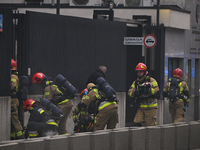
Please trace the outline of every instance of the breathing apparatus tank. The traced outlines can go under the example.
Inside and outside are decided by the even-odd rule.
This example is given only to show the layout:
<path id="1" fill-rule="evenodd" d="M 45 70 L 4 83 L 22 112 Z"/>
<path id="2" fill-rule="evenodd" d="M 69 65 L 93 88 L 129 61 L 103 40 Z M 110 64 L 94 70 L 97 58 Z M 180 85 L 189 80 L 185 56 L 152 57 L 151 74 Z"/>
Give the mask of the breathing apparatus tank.
<path id="1" fill-rule="evenodd" d="M 55 105 L 48 100 L 49 99 L 44 98 L 42 100 L 41 98 L 40 104 L 53 114 L 54 117 L 58 120 L 62 118 L 63 116 L 63 112 Z"/>
<path id="2" fill-rule="evenodd" d="M 19 95 L 19 99 L 23 102 L 27 99 L 28 91 L 28 77 L 26 76 L 21 76 L 19 80 L 19 84 L 20 82 L 19 87 L 19 93 L 18 91 Z"/>
<path id="3" fill-rule="evenodd" d="M 73 98 L 75 99 L 77 95 L 76 96 L 77 90 L 70 82 L 69 82 L 60 74 L 58 74 L 55 78 L 54 84 L 58 85 L 59 90 L 60 90 L 62 91 L 65 96 L 66 94 L 69 98 Z"/>
<path id="4" fill-rule="evenodd" d="M 108 83 L 103 77 L 98 77 L 100 78 L 97 78 L 96 82 L 98 86 L 99 91 L 100 89 L 100 94 L 102 90 L 103 92 L 107 98 L 107 101 L 114 101 L 118 102 L 117 98 L 116 97 L 116 92 Z"/>

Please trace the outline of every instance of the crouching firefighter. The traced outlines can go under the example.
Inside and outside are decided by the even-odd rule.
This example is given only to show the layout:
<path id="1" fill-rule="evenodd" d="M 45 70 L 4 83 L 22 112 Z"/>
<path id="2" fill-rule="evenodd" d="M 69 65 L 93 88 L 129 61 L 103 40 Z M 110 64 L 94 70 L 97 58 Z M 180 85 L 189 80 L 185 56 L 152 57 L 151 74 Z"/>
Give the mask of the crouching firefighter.
<path id="1" fill-rule="evenodd" d="M 77 90 L 76 89 L 73 85 L 66 80 L 63 76 L 59 74 L 56 76 L 54 81 L 51 81 L 49 77 L 48 77 L 42 73 L 38 72 L 40 73 L 36 73 L 32 78 L 32 83 L 35 84 L 37 83 L 38 84 L 44 88 L 44 97 L 54 104 L 59 108 L 60 108 L 63 113 L 63 116 L 61 120 L 57 121 L 58 125 L 58 131 L 59 135 L 67 135 L 66 125 L 67 119 L 68 118 L 73 106 L 73 103 L 71 99 L 75 98 Z"/>
<path id="2" fill-rule="evenodd" d="M 107 124 L 107 129 L 113 129 L 115 128 L 117 123 L 118 123 L 118 108 L 117 103 L 118 101 L 116 97 L 116 93 L 112 87 L 107 83 L 103 77 L 98 77 L 100 78 L 97 78 L 96 82 L 98 85 L 96 86 L 95 84 L 91 83 L 90 82 L 87 86 L 88 91 L 88 95 L 84 98 L 84 102 L 83 103 L 87 106 L 88 112 L 89 112 L 95 115 L 94 126 L 94 131 L 100 130 L 104 130 L 104 129 Z"/>
<path id="3" fill-rule="evenodd" d="M 135 104 L 139 106 L 138 107 L 135 117 L 134 116 L 133 126 L 153 126 L 157 125 L 157 119 L 156 115 L 157 107 L 157 95 L 159 91 L 158 83 L 157 82 L 154 78 L 147 76 L 148 73 L 146 65 L 144 63 L 140 63 L 136 66 L 135 70 L 137 74 L 137 78 L 132 84 L 128 92 L 128 95 L 132 98 L 134 98 L 136 102 Z"/>
<path id="4" fill-rule="evenodd" d="M 28 99 L 24 101 L 23 106 L 24 111 L 29 111 L 30 115 L 27 126 L 25 128 L 25 139 L 29 138 L 28 137 L 32 138 L 39 137 L 51 136 L 56 135 L 58 130 L 58 126 L 56 122 L 56 117 L 49 111 L 44 107 L 42 106 L 40 102 L 35 101 L 32 99 Z"/>
<path id="5" fill-rule="evenodd" d="M 180 68 L 176 68 L 173 73 L 173 77 L 169 79 L 169 81 L 165 86 L 162 93 L 163 97 L 167 97 L 169 101 L 169 111 L 171 115 L 172 119 L 172 122 L 175 123 L 182 122 L 183 120 L 184 115 L 184 111 L 186 111 L 188 106 L 189 106 L 189 100 L 190 102 L 189 95 L 189 89 L 187 84 L 185 81 L 181 80 L 182 75 L 182 71 Z"/>
<path id="6" fill-rule="evenodd" d="M 88 93 L 87 87 L 86 89 L 82 90 L 80 94 L 81 102 L 79 103 L 78 104 L 73 111 L 73 119 L 75 127 L 74 126 L 74 131 L 75 133 L 91 131 L 93 130 L 93 122 L 94 118 L 92 114 L 91 116 L 88 112 L 87 113 L 86 106 L 83 102 L 84 96 L 85 98 Z"/>

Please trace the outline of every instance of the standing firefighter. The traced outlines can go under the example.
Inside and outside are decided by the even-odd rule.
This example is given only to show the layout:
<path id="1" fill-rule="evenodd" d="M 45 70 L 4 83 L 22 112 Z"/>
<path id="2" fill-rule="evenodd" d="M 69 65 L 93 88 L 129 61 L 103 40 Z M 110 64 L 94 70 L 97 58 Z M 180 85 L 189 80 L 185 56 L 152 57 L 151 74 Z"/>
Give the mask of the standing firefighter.
<path id="1" fill-rule="evenodd" d="M 68 134 L 66 129 L 66 125 L 67 119 L 68 118 L 70 113 L 72 109 L 73 104 L 72 100 L 69 100 L 72 98 L 71 95 L 63 93 L 65 92 L 63 91 L 61 91 L 60 85 L 57 84 L 56 81 L 50 81 L 50 78 L 49 78 L 45 75 L 44 74 L 39 72 L 40 73 L 36 73 L 32 78 L 32 83 L 34 84 L 38 83 L 40 85 L 44 88 L 44 97 L 47 99 L 59 108 L 63 113 L 63 117 L 60 121 L 56 122 L 58 123 L 58 134 L 60 135 L 64 135 Z M 68 81 L 65 79 L 61 79 L 63 80 L 62 84 L 66 84 L 64 83 Z M 67 88 L 65 89 L 71 89 L 69 88 L 71 87 Z M 60 74 L 59 77 L 62 77 Z M 69 86 L 70 84 L 72 88 L 72 86 L 70 83 Z"/>
<path id="2" fill-rule="evenodd" d="M 134 119 L 133 126 L 152 126 L 157 125 L 157 119 L 156 115 L 157 107 L 157 100 L 156 95 L 158 94 L 159 90 L 158 84 L 156 80 L 154 78 L 147 76 L 148 73 L 146 65 L 144 63 L 140 63 L 136 66 L 135 70 L 137 74 L 137 78 L 132 84 L 128 92 L 128 95 L 133 98 L 135 99 L 136 103 L 138 106 L 137 112 Z"/>
<path id="3" fill-rule="evenodd" d="M 182 122 L 184 115 L 184 111 L 186 111 L 188 106 L 189 106 L 189 89 L 187 84 L 185 81 L 181 80 L 182 74 L 182 70 L 179 68 L 178 68 L 174 70 L 173 74 L 173 78 L 169 79 L 169 81 L 165 86 L 162 93 L 163 97 L 167 97 L 169 100 L 169 110 L 172 118 L 172 122 L 175 123 Z"/>
<path id="4" fill-rule="evenodd" d="M 17 72 L 16 69 L 17 65 L 15 61 L 16 60 L 11 59 L 11 140 L 18 139 L 23 139 L 24 137 L 24 135 L 22 131 L 23 129 L 21 124 L 19 120 L 18 113 L 19 104 L 18 93 L 19 79 L 17 75 L 16 76 Z"/>

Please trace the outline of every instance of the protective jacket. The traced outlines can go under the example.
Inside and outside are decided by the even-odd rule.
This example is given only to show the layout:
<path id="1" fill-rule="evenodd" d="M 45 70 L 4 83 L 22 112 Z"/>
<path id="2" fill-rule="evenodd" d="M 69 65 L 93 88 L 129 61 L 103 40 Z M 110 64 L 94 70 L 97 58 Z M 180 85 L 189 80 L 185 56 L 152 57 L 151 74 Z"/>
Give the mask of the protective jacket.
<path id="1" fill-rule="evenodd" d="M 177 77 L 178 84 L 176 90 L 177 88 L 177 100 L 185 101 L 184 102 L 184 106 L 185 105 L 189 106 L 190 99 L 189 98 L 190 94 L 189 96 L 189 90 L 188 86 L 186 82 L 178 78 Z M 168 93 L 170 88 L 171 82 L 168 82 L 165 86 L 163 90 L 163 93 L 162 93 L 164 97 L 168 97 L 169 96 Z M 187 96 L 187 99 L 184 99 L 184 95 Z"/>
<path id="2" fill-rule="evenodd" d="M 44 90 L 44 97 L 46 98 L 54 104 L 58 106 L 58 108 L 60 108 L 63 113 L 63 118 L 59 121 L 57 121 L 57 122 L 59 126 L 58 133 L 63 135 L 64 134 L 68 134 L 66 129 L 66 125 L 67 119 L 69 115 L 71 112 L 73 105 L 72 100 L 68 99 L 68 97 L 64 95 L 63 94 L 59 89 L 57 85 L 53 84 L 53 81 L 46 81 L 46 86 Z"/>
<path id="3" fill-rule="evenodd" d="M 101 97 L 97 88 L 93 88 L 83 99 L 84 99 L 83 103 L 87 106 L 87 110 L 91 113 L 94 113 L 96 117 L 95 116 L 94 125 L 94 131 L 99 130 L 103 130 L 106 124 L 108 129 L 112 129 L 115 128 L 115 127 L 118 122 L 118 114 L 117 103 L 113 101 L 114 102 L 106 101 L 102 100 L 102 97 Z"/>
<path id="4" fill-rule="evenodd" d="M 87 80 L 86 85 L 90 83 L 94 83 L 96 86 L 96 81 L 98 77 L 102 77 L 105 78 L 105 76 L 104 72 L 100 69 L 97 70 L 89 76 L 88 81 Z"/>
<path id="5" fill-rule="evenodd" d="M 137 80 L 133 82 L 128 92 L 128 95 L 133 98 L 137 99 L 138 105 L 140 109 L 148 109 L 157 108 L 157 100 L 156 95 L 159 91 L 158 83 L 157 82 L 154 78 L 144 75 L 144 77 L 140 79 L 138 77 Z M 146 93 L 144 93 L 138 97 L 135 96 L 135 91 L 140 89 L 139 88 L 143 83 L 147 82 L 150 82 L 151 84 L 151 86 Z"/>
<path id="6" fill-rule="evenodd" d="M 31 108 L 29 112 L 30 112 L 30 116 L 25 132 L 25 138 L 32 137 L 40 137 L 45 136 L 46 133 L 51 131 L 51 134 L 55 135 L 57 133 L 58 127 L 58 126 L 54 118 L 50 112 L 48 111 L 37 102 L 35 102 Z"/>
<path id="7" fill-rule="evenodd" d="M 172 119 L 172 122 L 175 123 L 181 122 L 183 121 L 184 113 L 184 107 L 182 106 L 186 105 L 188 108 L 189 104 L 189 100 L 190 102 L 189 95 L 189 89 L 186 82 L 181 80 L 182 79 L 176 78 L 178 83 L 176 87 L 176 99 L 172 100 L 169 100 L 169 111 L 171 115 Z M 169 92 L 171 84 L 171 80 L 169 80 L 169 81 L 165 86 L 162 94 L 164 97 L 168 97 L 169 96 Z M 186 99 L 184 98 L 186 95 Z"/>

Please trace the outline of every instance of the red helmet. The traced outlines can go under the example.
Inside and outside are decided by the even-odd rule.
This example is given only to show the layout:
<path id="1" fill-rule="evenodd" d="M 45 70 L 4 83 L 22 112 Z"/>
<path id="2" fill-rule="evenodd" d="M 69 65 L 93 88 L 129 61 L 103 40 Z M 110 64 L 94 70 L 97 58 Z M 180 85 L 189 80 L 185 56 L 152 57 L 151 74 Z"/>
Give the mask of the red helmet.
<path id="1" fill-rule="evenodd" d="M 16 70 L 17 64 L 15 60 L 13 59 L 11 59 L 11 70 Z"/>
<path id="2" fill-rule="evenodd" d="M 88 93 L 88 91 L 86 87 L 85 89 L 81 91 L 80 95 L 82 98 L 83 95 L 87 95 Z"/>
<path id="3" fill-rule="evenodd" d="M 180 78 L 182 77 L 182 70 L 180 68 L 176 68 L 178 69 L 175 69 L 173 73 L 173 77 Z"/>
<path id="4" fill-rule="evenodd" d="M 147 70 L 147 66 L 143 63 L 138 63 L 138 64 L 135 69 L 135 71 L 141 70 L 145 72 L 145 74 L 148 74 L 148 71 L 145 70 Z"/>
<path id="5" fill-rule="evenodd" d="M 23 105 L 23 109 L 26 110 L 30 110 L 30 109 L 35 102 L 33 99 L 28 99 L 24 101 Z"/>
<path id="6" fill-rule="evenodd" d="M 41 83 L 45 75 L 43 73 L 39 72 L 35 74 L 34 74 L 32 78 L 32 84 Z"/>

